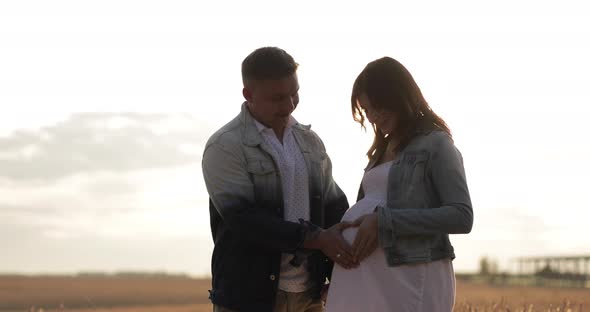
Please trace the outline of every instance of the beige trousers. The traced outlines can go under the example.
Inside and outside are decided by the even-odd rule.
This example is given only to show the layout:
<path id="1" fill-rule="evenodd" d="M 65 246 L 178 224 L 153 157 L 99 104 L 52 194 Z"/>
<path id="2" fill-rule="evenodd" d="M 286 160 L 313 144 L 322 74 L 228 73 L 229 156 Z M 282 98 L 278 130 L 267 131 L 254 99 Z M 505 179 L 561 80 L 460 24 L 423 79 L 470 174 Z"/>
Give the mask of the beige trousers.
<path id="1" fill-rule="evenodd" d="M 309 292 L 296 293 L 292 293 L 286 292 L 279 290 L 277 294 L 276 302 L 273 311 L 276 312 L 320 312 L 324 311 L 322 303 L 320 299 L 314 300 Z M 214 304 L 213 312 L 239 312 L 234 310 L 228 309 Z"/>

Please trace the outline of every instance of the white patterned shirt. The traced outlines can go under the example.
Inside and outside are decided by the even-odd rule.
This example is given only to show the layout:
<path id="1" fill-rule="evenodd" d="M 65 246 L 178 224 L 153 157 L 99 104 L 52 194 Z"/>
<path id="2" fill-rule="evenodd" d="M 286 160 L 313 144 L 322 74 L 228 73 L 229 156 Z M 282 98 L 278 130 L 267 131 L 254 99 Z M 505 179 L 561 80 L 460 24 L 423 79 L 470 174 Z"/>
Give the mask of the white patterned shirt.
<path id="1" fill-rule="evenodd" d="M 309 182 L 307 169 L 303 155 L 292 133 L 292 126 L 298 122 L 291 116 L 288 124 L 284 131 L 282 144 L 272 129 L 265 126 L 255 120 L 256 126 L 267 144 L 271 146 L 274 153 L 274 158 L 279 168 L 282 186 L 282 190 L 284 206 L 284 220 L 298 223 L 300 218 L 306 220 L 310 220 Z M 280 277 L 279 280 L 279 289 L 284 291 L 297 293 L 305 291 L 309 288 L 308 283 L 309 275 L 306 269 L 307 262 L 303 261 L 300 266 L 296 267 L 288 263 L 293 259 L 293 255 L 283 253 L 282 256 Z"/>

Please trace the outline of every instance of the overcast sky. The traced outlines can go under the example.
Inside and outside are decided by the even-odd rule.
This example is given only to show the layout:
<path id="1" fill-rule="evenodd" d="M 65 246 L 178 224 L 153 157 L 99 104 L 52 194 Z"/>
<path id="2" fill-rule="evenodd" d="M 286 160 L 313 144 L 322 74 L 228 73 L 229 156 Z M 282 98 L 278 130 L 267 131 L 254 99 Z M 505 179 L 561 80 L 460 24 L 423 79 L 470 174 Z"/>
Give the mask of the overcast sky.
<path id="1" fill-rule="evenodd" d="M 0 1 L 0 251 L 0 272 L 50 273 L 87 271 L 158 270 L 207 275 L 212 247 L 206 193 L 200 169 L 202 148 L 208 136 L 238 113 L 241 101 L 240 61 L 255 48 L 271 45 L 286 49 L 299 64 L 300 104 L 294 115 L 301 123 L 309 124 L 323 139 L 334 164 L 334 176 L 353 204 L 373 134 L 363 132 L 350 116 L 349 100 L 352 83 L 367 62 L 386 55 L 400 60 L 413 74 L 432 108 L 448 122 L 463 156 L 475 213 L 473 233 L 451 237 L 457 252 L 456 271 L 476 271 L 480 256 L 487 255 L 499 260 L 501 269 L 511 268 L 510 258 L 529 255 L 590 253 L 590 239 L 585 228 L 590 217 L 587 182 L 590 171 L 590 147 L 587 136 L 590 72 L 590 10 L 583 1 L 382 1 L 206 1 L 142 1 L 122 0 L 114 1 Z"/>

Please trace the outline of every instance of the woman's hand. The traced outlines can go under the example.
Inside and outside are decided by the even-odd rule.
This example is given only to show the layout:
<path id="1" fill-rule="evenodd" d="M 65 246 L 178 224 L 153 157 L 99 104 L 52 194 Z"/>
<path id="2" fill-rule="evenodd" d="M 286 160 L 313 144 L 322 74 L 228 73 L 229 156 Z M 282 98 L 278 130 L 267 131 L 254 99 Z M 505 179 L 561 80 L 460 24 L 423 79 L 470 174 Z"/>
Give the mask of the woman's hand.
<path id="1" fill-rule="evenodd" d="M 353 258 L 353 262 L 360 263 L 364 259 L 375 251 L 378 245 L 378 217 L 377 213 L 372 213 L 370 214 L 364 215 L 355 220 L 353 224 L 359 227 L 358 231 L 352 246 Z"/>

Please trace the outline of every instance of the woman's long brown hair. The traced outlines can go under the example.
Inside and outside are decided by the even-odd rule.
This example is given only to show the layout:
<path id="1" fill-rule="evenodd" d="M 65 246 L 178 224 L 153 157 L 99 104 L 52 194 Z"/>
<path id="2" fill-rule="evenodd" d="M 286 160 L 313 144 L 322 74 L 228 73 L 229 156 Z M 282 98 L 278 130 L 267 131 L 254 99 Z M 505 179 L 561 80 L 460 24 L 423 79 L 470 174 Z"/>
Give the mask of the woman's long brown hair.
<path id="1" fill-rule="evenodd" d="M 410 73 L 402 64 L 390 57 L 384 57 L 369 63 L 355 80 L 352 91 L 351 100 L 352 114 L 354 119 L 364 128 L 365 115 L 358 101 L 359 97 L 363 94 L 367 96 L 372 106 L 377 110 L 385 110 L 393 112 L 397 117 L 397 126 L 392 133 L 398 140 L 398 146 L 394 149 L 396 153 L 400 151 L 420 132 L 428 132 L 436 130 L 443 131 L 451 137 L 451 131 L 443 119 L 434 113 L 424 98 L 420 89 Z M 388 137 L 372 124 L 375 135 L 373 143 L 366 155 L 370 158 L 381 155 L 387 146 Z"/>

